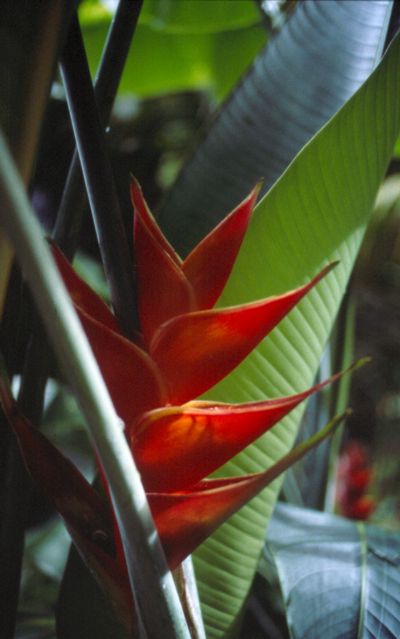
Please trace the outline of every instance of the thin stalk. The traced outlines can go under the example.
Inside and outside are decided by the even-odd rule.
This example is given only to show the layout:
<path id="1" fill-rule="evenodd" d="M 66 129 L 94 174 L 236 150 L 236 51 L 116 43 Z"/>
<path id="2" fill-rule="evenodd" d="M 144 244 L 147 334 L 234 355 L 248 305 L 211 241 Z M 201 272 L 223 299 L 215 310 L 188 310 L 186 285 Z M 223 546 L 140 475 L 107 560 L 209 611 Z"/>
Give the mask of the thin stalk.
<path id="1" fill-rule="evenodd" d="M 104 124 L 108 121 L 135 28 L 142 4 L 142 0 L 120 0 L 118 7 L 109 31 L 96 78 L 95 92 L 98 106 Z M 42 414 L 43 394 L 47 378 L 51 354 L 45 347 L 46 337 L 38 321 L 33 328 L 29 349 L 26 358 L 19 399 L 22 409 L 29 417 L 33 423 L 39 424 Z M 75 252 L 81 221 L 82 214 L 86 201 L 86 196 L 78 154 L 76 150 L 70 167 L 67 185 L 64 192 L 53 237 L 63 249 L 68 248 L 70 259 Z"/>
<path id="2" fill-rule="evenodd" d="M 143 623 L 149 637 L 162 637 L 166 639 L 191 639 L 172 576 L 167 566 L 139 475 L 103 379 L 65 288 L 52 259 L 49 249 L 41 234 L 3 136 L 0 135 L 0 222 L 13 246 L 47 330 L 57 357 L 76 396 L 87 422 L 88 431 L 108 480 L 124 546 L 132 592 L 136 595 Z"/>
<path id="3" fill-rule="evenodd" d="M 139 16 L 143 0 L 120 0 L 109 31 L 94 84 L 94 91 L 98 110 L 103 127 L 107 125 L 110 117 L 113 104 Z M 53 237 L 68 258 L 72 259 L 76 249 L 87 198 L 84 186 L 78 152 L 75 150 L 70 166 L 53 233 Z"/>
<path id="4" fill-rule="evenodd" d="M 142 0 L 120 0 L 118 7 L 109 31 L 96 78 L 95 89 L 98 107 L 104 123 L 108 121 L 130 45 L 142 4 Z M 33 328 L 29 349 L 26 357 L 21 389 L 19 395 L 19 402 L 23 410 L 35 424 L 39 424 L 41 420 L 44 390 L 47 378 L 51 354 L 45 347 L 46 337 L 38 321 Z M 78 154 L 76 150 L 69 170 L 68 183 L 64 191 L 62 203 L 58 212 L 54 238 L 63 249 L 68 248 L 70 259 L 75 252 L 82 214 L 86 201 L 86 196 Z"/>
<path id="5" fill-rule="evenodd" d="M 97 108 L 88 65 L 78 20 L 76 15 L 72 22 L 61 59 L 61 71 L 84 179 L 98 239 L 101 255 L 110 289 L 112 303 L 121 328 L 129 337 L 137 326 L 137 318 L 131 258 L 125 233 L 111 165 L 107 154 L 103 129 Z"/>

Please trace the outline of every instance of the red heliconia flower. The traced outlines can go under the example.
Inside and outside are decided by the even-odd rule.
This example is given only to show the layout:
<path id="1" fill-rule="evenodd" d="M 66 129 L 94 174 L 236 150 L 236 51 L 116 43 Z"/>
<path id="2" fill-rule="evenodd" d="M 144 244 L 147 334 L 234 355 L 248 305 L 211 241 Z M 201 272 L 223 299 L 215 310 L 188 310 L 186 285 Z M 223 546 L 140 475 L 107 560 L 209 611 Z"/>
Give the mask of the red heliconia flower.
<path id="1" fill-rule="evenodd" d="M 376 507 L 376 501 L 369 491 L 373 475 L 373 469 L 371 465 L 366 447 L 356 441 L 351 441 L 345 448 L 340 456 L 337 470 L 336 487 L 336 503 L 338 511 L 344 516 L 351 519 L 366 520 L 372 515 Z"/>
<path id="2" fill-rule="evenodd" d="M 258 192 L 259 186 L 182 261 L 162 233 L 147 207 L 138 184 L 133 181 L 131 193 L 135 212 L 134 237 L 140 331 L 128 340 L 120 331 L 115 318 L 105 303 L 78 277 L 62 254 L 54 246 L 53 254 L 91 345 L 118 413 L 126 427 L 126 435 L 142 477 L 154 518 L 170 567 L 174 568 L 224 521 L 310 448 L 327 435 L 331 427 L 296 449 L 267 471 L 251 476 L 223 479 L 205 479 L 214 471 L 267 431 L 301 402 L 335 378 L 293 396 L 238 405 L 202 401 L 195 399 L 232 371 L 279 322 L 332 268 L 332 263 L 306 285 L 279 296 L 224 309 L 213 309 L 227 281 L 247 228 Z M 130 604 L 129 585 L 117 538 L 114 542 L 113 519 L 103 500 L 78 472 L 20 413 L 3 378 L 0 384 L 0 396 L 4 411 L 18 438 L 27 466 L 65 521 L 77 546 L 113 598 L 123 617 Z M 110 541 L 104 548 L 104 538 Z M 96 536 L 96 529 L 104 533 Z"/>

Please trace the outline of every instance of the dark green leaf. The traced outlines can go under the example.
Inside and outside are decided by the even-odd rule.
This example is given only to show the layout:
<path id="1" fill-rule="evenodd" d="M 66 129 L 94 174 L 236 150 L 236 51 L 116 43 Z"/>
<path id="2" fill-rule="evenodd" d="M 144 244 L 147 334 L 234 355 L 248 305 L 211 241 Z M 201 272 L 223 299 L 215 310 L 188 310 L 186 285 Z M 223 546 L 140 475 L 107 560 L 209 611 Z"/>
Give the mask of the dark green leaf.
<path id="1" fill-rule="evenodd" d="M 287 610 L 288 623 L 293 639 L 353 639 L 357 637 L 394 639 L 400 636 L 400 535 L 331 515 L 286 505 L 279 505 L 269 527 L 266 558 L 270 554 L 276 563 Z"/>
<path id="2" fill-rule="evenodd" d="M 118 622 L 109 601 L 102 591 L 82 560 L 74 546 L 71 547 L 61 586 L 57 608 L 57 639 L 76 639 L 80 637 L 87 639 L 128 639 L 127 635 Z"/>

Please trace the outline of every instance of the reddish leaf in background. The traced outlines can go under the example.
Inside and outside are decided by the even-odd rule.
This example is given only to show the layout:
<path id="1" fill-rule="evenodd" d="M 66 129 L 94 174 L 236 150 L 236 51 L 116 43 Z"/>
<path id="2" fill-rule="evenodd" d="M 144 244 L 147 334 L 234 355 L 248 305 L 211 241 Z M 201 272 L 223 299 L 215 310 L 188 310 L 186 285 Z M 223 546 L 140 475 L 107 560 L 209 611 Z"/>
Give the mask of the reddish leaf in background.
<path id="1" fill-rule="evenodd" d="M 21 413 L 11 395 L 9 387 L 4 375 L 0 375 L 0 402 L 9 423 L 16 435 L 27 468 L 48 500 L 61 515 L 72 538 L 92 571 L 107 590 L 118 615 L 126 628 L 131 629 L 134 625 L 132 596 L 127 573 L 122 571 L 115 553 L 112 510 L 101 496 L 86 480 L 71 462 L 64 457 Z"/>
<path id="2" fill-rule="evenodd" d="M 162 325 L 156 333 L 150 345 L 150 354 L 157 363 L 167 381 L 171 403 L 176 404 L 185 402 L 204 393 L 231 372 L 289 312 L 337 263 L 332 263 L 323 269 L 311 282 L 288 293 L 257 302 L 229 308 L 197 312 L 179 316 Z"/>
<path id="3" fill-rule="evenodd" d="M 347 443 L 340 455 L 337 469 L 336 486 L 336 506 L 340 514 L 352 519 L 367 520 L 373 513 L 377 505 L 375 497 L 369 492 L 373 478 L 373 467 L 366 446 L 359 442 L 354 440 Z"/>

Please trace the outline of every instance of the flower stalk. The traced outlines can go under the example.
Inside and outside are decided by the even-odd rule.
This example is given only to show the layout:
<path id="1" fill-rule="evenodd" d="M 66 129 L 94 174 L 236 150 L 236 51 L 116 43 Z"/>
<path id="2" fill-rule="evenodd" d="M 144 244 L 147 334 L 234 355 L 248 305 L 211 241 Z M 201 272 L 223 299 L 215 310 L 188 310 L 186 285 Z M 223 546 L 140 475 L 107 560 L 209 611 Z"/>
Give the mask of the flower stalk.
<path id="1" fill-rule="evenodd" d="M 61 71 L 77 147 L 103 262 L 109 284 L 113 306 L 123 332 L 127 335 L 131 335 L 137 326 L 134 287 L 132 272 L 130 268 L 131 258 L 126 237 L 112 169 L 106 150 L 103 129 L 98 111 L 78 19 L 75 15 L 72 22 L 61 58 Z"/>

